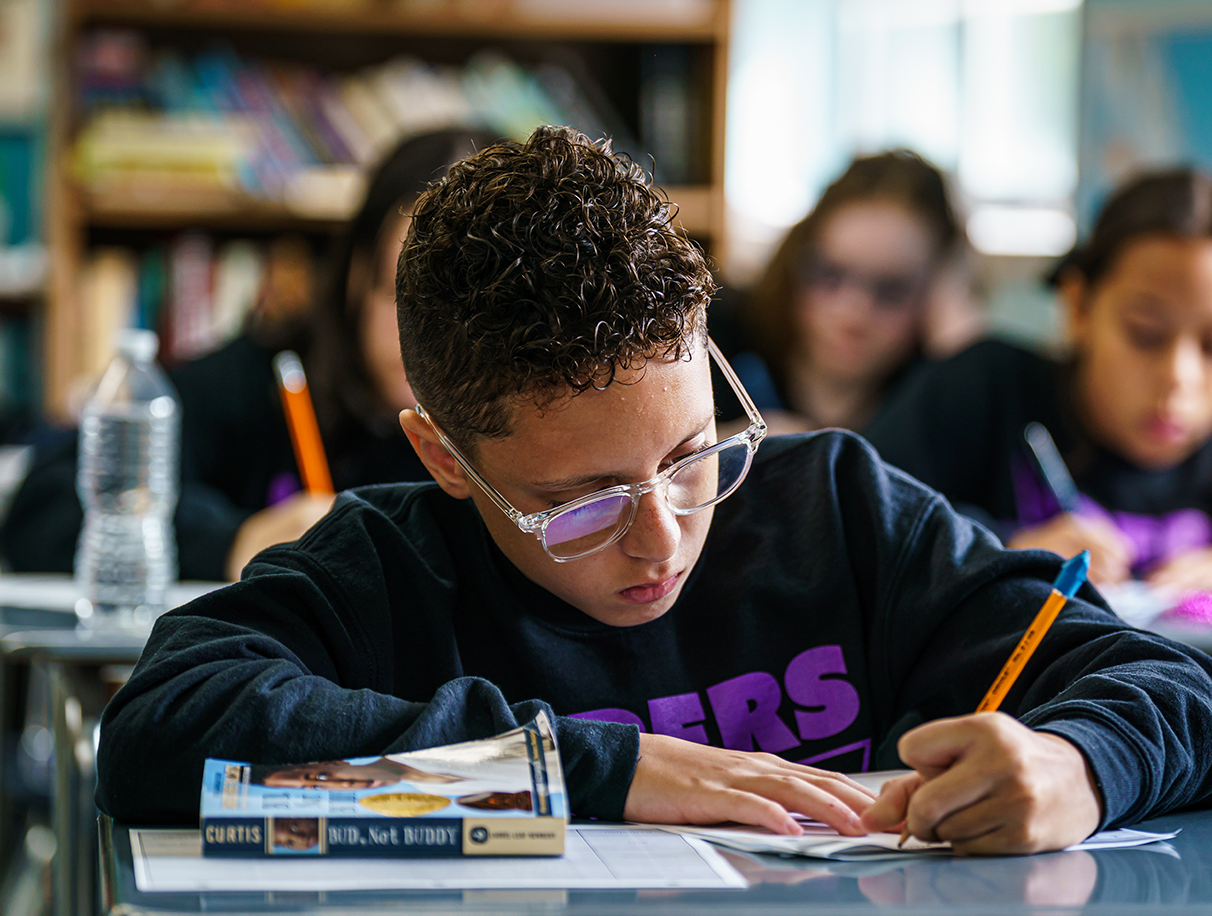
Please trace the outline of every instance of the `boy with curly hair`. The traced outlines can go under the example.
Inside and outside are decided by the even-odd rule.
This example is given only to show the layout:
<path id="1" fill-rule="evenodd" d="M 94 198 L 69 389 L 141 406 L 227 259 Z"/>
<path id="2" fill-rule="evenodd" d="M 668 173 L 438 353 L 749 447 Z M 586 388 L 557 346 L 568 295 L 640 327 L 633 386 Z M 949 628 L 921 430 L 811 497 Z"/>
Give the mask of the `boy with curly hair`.
<path id="1" fill-rule="evenodd" d="M 1090 588 L 1069 603 L 998 714 L 969 715 L 1049 591 L 1059 560 L 1046 552 L 1008 552 L 934 493 L 887 466 L 857 437 L 836 431 L 764 441 L 765 424 L 706 333 L 706 307 L 715 288 L 703 255 L 674 224 L 674 210 L 633 163 L 565 128 L 540 128 L 526 143 L 498 143 L 457 164 L 419 200 L 399 264 L 397 298 L 402 358 L 419 405 L 400 421 L 435 482 L 350 491 L 302 540 L 261 552 L 237 583 L 160 618 L 135 672 L 102 720 L 98 804 L 131 822 L 193 822 L 203 758 L 213 756 L 276 764 L 396 752 L 495 734 L 546 710 L 553 716 L 575 815 L 662 822 L 743 822 L 797 834 L 796 811 L 824 820 L 846 834 L 901 827 L 968 852 L 1027 852 L 1065 847 L 1110 824 L 1126 824 L 1206 797 L 1210 755 L 1199 737 L 1212 731 L 1212 660 L 1119 623 Z M 712 363 L 751 417 L 747 430 L 721 441 L 715 433 Z M 903 760 L 916 774 L 893 783 L 878 799 L 835 771 L 897 766 Z"/>

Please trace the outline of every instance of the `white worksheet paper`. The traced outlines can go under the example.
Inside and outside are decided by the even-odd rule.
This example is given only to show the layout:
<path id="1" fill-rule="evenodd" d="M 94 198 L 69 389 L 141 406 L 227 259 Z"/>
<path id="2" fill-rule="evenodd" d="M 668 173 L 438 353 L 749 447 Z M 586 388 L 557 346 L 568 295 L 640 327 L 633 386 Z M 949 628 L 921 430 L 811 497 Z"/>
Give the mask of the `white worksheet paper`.
<path id="1" fill-rule="evenodd" d="M 697 837 L 741 852 L 813 857 L 838 861 L 865 861 L 926 855 L 953 855 L 949 843 L 926 843 L 910 836 L 902 846 L 898 834 L 880 833 L 857 837 L 842 837 L 831 827 L 796 814 L 804 833 L 798 837 L 773 834 L 765 829 L 736 825 L 713 827 L 680 826 L 659 828 L 682 835 Z M 1068 850 L 1118 849 L 1151 844 L 1174 838 L 1178 833 L 1156 833 L 1123 828 L 1099 832 Z M 889 779 L 912 772 L 907 769 L 846 774 L 852 779 L 877 793 Z"/>
<path id="2" fill-rule="evenodd" d="M 857 837 L 843 837 L 831 828 L 814 822 L 802 822 L 803 835 L 796 837 L 773 834 L 760 828 L 737 826 L 713 827 L 663 827 L 667 831 L 708 840 L 719 845 L 743 852 L 805 856 L 840 861 L 869 861 L 879 859 L 953 854 L 949 843 L 926 843 L 910 837 L 901 848 L 898 834 L 880 833 Z M 1119 849 L 1151 844 L 1173 838 L 1177 833 L 1154 833 L 1130 829 L 1117 829 L 1098 833 L 1067 850 Z"/>
<path id="3" fill-rule="evenodd" d="M 198 830 L 132 829 L 130 833 L 135 881 L 140 892 L 286 891 L 424 889 L 550 888 L 571 889 L 744 888 L 747 882 L 714 847 L 698 839 L 641 826 L 571 825 L 566 835 L 566 853 L 559 857 L 473 857 L 369 859 L 332 858 L 244 859 L 203 858 Z"/>

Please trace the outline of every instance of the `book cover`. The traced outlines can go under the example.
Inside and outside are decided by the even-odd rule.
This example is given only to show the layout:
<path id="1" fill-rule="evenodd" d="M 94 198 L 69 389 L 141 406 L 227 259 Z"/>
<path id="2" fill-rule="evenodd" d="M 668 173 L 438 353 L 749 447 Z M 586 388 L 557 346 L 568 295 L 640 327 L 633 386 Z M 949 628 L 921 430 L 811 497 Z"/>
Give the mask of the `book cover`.
<path id="1" fill-rule="evenodd" d="M 283 766 L 208 759 L 205 764 L 201 800 L 201 827 L 204 856 L 235 857 L 289 856 L 397 857 L 483 855 L 562 855 L 568 812 L 567 797 L 554 736 L 547 718 L 542 714 L 526 725 L 494 737 L 406 753 Z"/>

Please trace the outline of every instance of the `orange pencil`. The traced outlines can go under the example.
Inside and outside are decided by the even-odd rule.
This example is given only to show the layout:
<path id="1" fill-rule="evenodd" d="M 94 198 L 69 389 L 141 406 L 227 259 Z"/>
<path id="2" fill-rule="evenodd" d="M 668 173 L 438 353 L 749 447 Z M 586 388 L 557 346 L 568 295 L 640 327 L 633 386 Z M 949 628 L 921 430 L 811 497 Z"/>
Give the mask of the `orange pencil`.
<path id="1" fill-rule="evenodd" d="M 1054 583 L 1051 593 L 1002 668 L 977 708 L 977 712 L 992 712 L 997 710 L 1063 607 L 1087 578 L 1090 560 L 1090 551 L 1083 551 L 1066 562 Z M 909 835 L 907 828 L 902 831 L 899 845 L 903 845 Z"/>
<path id="2" fill-rule="evenodd" d="M 274 367 L 295 455 L 303 483 L 308 492 L 315 494 L 332 494 L 334 490 L 328 465 L 305 375 L 299 357 L 292 351 L 281 351 L 274 359 Z"/>

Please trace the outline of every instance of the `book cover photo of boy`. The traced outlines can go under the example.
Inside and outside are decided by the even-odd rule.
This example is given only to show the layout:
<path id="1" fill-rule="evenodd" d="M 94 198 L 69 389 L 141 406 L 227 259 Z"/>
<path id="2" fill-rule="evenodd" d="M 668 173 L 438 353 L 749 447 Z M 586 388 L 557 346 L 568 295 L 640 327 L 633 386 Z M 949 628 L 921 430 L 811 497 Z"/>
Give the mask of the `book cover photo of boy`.
<path id="1" fill-rule="evenodd" d="M 796 835 L 798 811 L 850 835 L 900 829 L 966 853 L 1025 853 L 1066 847 L 1105 827 L 1130 824 L 1207 798 L 1212 727 L 1212 658 L 1119 622 L 1088 585 L 1067 605 L 997 713 L 971 714 L 1050 591 L 1061 558 L 1043 551 L 1011 551 L 925 486 L 884 464 L 861 438 L 839 431 L 765 438 L 765 425 L 706 333 L 706 311 L 715 287 L 705 256 L 678 226 L 675 209 L 634 162 L 567 128 L 541 127 L 526 142 L 498 142 L 457 163 L 418 200 L 398 266 L 397 301 L 402 359 L 418 403 L 400 422 L 435 482 L 376 486 L 347 492 L 300 541 L 263 550 L 235 583 L 161 617 L 130 679 L 106 708 L 100 732 L 98 806 L 116 819 L 137 824 L 196 824 L 203 759 L 213 756 L 270 765 L 402 752 L 493 735 L 547 711 L 554 724 L 574 816 L 694 824 L 734 821 Z M 745 431 L 717 439 L 712 364 L 750 414 Z M 906 766 L 916 771 L 876 797 L 836 772 Z"/>

